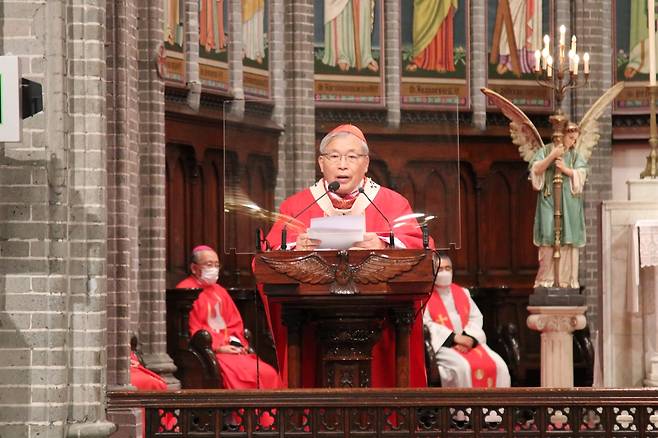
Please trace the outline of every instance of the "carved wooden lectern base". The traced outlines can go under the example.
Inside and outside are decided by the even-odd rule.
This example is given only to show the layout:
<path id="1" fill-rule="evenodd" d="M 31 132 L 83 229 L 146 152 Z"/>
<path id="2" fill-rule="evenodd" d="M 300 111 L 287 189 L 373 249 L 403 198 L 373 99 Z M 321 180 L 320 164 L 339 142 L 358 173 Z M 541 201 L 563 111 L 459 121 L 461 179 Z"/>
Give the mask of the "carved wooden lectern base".
<path id="1" fill-rule="evenodd" d="M 264 290 L 270 301 L 282 303 L 283 309 L 283 321 L 288 329 L 288 383 L 290 388 L 301 387 L 301 367 L 302 331 L 313 324 L 319 341 L 318 359 L 319 376 L 318 387 L 371 387 L 371 363 L 373 347 L 380 337 L 385 324 L 393 324 L 395 331 L 397 386 L 404 387 L 409 386 L 409 338 L 414 317 L 414 303 L 423 298 L 431 291 L 432 277 L 431 252 L 423 250 L 397 250 L 355 251 L 290 252 L 280 251 L 256 255 L 255 273 L 259 282 L 264 283 Z"/>

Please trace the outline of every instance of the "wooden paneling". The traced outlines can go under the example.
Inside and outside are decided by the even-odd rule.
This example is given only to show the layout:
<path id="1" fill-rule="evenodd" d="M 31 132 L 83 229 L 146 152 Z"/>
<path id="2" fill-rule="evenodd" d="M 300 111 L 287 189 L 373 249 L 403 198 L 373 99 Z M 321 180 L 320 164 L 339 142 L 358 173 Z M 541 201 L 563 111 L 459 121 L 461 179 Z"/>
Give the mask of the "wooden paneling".
<path id="1" fill-rule="evenodd" d="M 248 214 L 248 209 L 225 214 L 224 201 L 228 193 L 237 193 L 268 211 L 274 208 L 274 185 L 276 170 L 277 145 L 279 132 L 268 127 L 234 123 L 223 123 L 219 120 L 190 117 L 179 114 L 168 114 L 166 126 L 166 169 L 167 287 L 171 288 L 188 274 L 189 252 L 195 245 L 206 244 L 217 249 L 224 266 L 223 278 L 226 286 L 231 287 L 233 275 L 238 269 L 249 270 L 248 263 L 241 267 L 236 266 L 238 257 L 228 255 L 232 248 L 242 251 L 252 251 L 255 246 L 255 228 L 260 227 L 267 229 L 267 223 Z"/>

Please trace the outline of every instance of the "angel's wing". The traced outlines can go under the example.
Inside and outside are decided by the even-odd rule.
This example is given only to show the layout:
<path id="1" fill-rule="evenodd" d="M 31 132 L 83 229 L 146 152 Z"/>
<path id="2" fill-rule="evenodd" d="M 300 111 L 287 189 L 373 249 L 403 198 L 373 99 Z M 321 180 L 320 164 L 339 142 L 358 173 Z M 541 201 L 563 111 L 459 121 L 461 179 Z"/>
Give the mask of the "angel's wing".
<path id="1" fill-rule="evenodd" d="M 423 259 L 426 255 L 422 254 L 417 256 L 395 257 L 385 255 L 373 254 L 367 257 L 360 263 L 353 268 L 353 278 L 356 283 L 363 284 L 374 284 L 388 281 L 400 274 L 409 271 Z"/>
<path id="2" fill-rule="evenodd" d="M 260 255 L 260 259 L 276 271 L 302 283 L 317 284 L 325 284 L 333 282 L 335 278 L 336 266 L 327 264 L 324 259 L 316 254 L 312 253 L 301 257 L 293 257 L 284 259 L 272 258 L 264 255 Z"/>
<path id="3" fill-rule="evenodd" d="M 525 161 L 529 162 L 535 154 L 536 150 L 544 146 L 542 139 L 535 126 L 523 111 L 503 96 L 490 89 L 484 87 L 480 89 L 502 112 L 510 121 L 510 132 L 513 143 L 517 145 L 521 156 Z"/>
<path id="4" fill-rule="evenodd" d="M 592 106 L 583 117 L 579 125 L 579 135 L 575 147 L 576 150 L 587 163 L 594 148 L 598 142 L 600 136 L 598 124 L 598 119 L 607 107 L 623 89 L 625 84 L 624 82 L 619 82 L 614 86 L 607 90 Z"/>

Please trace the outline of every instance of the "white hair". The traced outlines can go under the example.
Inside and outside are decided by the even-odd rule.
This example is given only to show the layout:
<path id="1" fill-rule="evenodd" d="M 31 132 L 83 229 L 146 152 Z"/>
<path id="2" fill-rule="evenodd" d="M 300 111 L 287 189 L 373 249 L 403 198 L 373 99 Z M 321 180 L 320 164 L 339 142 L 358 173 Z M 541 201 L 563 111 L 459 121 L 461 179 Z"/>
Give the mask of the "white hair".
<path id="1" fill-rule="evenodd" d="M 445 253 L 437 251 L 435 251 L 432 257 L 434 269 L 438 269 L 440 266 L 440 260 L 442 259 L 448 261 L 452 264 L 452 261 L 450 257 Z"/>
<path id="2" fill-rule="evenodd" d="M 319 149 L 320 154 L 326 153 L 326 148 L 329 144 L 332 141 L 336 138 L 342 138 L 340 137 L 350 136 L 356 138 L 362 147 L 365 155 L 369 155 L 369 149 L 367 143 L 355 135 L 349 132 L 343 131 L 339 131 L 341 132 L 331 133 L 327 134 L 322 140 L 320 144 Z"/>

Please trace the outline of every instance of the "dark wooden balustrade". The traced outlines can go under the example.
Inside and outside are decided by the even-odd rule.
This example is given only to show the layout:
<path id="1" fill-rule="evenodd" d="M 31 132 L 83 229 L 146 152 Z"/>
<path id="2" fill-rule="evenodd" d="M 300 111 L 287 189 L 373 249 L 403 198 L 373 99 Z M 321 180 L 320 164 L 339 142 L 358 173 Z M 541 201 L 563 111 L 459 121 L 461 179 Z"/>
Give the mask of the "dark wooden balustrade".
<path id="1" fill-rule="evenodd" d="M 262 391 L 190 390 L 174 392 L 108 392 L 108 411 L 145 406 L 147 437 L 336 437 L 558 437 L 658 437 L 658 389 L 518 388 L 483 390 L 430 388 L 426 389 L 327 389 Z"/>

